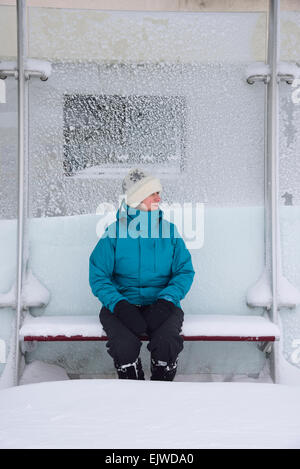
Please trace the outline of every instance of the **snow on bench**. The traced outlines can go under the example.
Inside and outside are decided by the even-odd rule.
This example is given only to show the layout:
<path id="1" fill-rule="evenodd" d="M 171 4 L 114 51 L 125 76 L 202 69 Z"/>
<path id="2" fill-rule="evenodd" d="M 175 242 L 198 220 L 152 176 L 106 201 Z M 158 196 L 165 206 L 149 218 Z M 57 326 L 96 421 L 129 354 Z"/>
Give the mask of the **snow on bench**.
<path id="1" fill-rule="evenodd" d="M 279 328 L 267 318 L 262 316 L 246 315 L 203 315 L 185 314 L 182 330 L 182 335 L 185 341 L 241 341 L 272 342 L 279 340 L 280 334 Z M 105 341 L 107 338 L 97 316 L 49 316 L 33 317 L 28 313 L 20 330 L 20 339 L 26 342 L 35 341 Z M 142 337 L 141 340 L 148 340 L 148 337 Z"/>

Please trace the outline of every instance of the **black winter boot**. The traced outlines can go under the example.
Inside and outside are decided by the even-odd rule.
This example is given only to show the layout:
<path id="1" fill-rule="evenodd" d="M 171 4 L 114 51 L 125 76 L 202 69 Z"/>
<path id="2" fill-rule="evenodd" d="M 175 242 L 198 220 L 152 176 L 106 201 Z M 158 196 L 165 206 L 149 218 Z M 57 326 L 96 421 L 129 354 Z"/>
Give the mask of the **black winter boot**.
<path id="1" fill-rule="evenodd" d="M 115 365 L 116 367 L 119 379 L 145 380 L 144 375 L 140 358 L 138 358 L 135 362 L 123 365 Z"/>
<path id="2" fill-rule="evenodd" d="M 151 359 L 151 372 L 152 374 L 150 379 L 152 380 L 165 381 L 173 381 L 174 378 L 176 374 L 177 368 L 177 363 L 178 359 L 173 363 L 168 363 L 160 360 L 156 361 L 153 359 Z"/>

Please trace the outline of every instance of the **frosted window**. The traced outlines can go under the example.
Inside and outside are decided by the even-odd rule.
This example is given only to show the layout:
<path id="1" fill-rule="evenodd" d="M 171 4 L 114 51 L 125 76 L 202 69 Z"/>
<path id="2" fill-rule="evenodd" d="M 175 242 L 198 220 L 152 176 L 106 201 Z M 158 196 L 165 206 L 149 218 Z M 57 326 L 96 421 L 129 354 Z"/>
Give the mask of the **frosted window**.
<path id="1" fill-rule="evenodd" d="M 18 121 L 17 112 L 18 108 L 17 103 L 17 81 L 12 77 L 8 77 L 0 83 L 2 90 L 2 98 L 0 102 L 0 219 L 12 219 L 17 217 L 18 183 L 18 168 L 17 164 L 18 146 Z M 17 61 L 16 52 L 16 39 L 17 35 L 16 28 L 16 7 L 0 5 L 0 32 L 2 40 L 0 40 L 0 62 Z M 3 264 L 2 258 L 0 252 L 1 263 Z M 0 68 L 3 68 L 1 64 Z"/>
<path id="2" fill-rule="evenodd" d="M 111 168 L 115 166 L 128 168 L 141 163 L 147 167 L 147 163 L 162 166 L 168 165 L 168 169 L 178 172 L 183 168 L 185 141 L 185 121 L 186 101 L 184 97 L 174 96 L 128 96 L 110 95 L 106 96 L 84 95 L 74 94 L 76 95 L 65 95 L 64 100 L 64 172 L 67 177 L 84 170 L 85 175 L 95 176 L 105 173 L 105 168 Z"/>

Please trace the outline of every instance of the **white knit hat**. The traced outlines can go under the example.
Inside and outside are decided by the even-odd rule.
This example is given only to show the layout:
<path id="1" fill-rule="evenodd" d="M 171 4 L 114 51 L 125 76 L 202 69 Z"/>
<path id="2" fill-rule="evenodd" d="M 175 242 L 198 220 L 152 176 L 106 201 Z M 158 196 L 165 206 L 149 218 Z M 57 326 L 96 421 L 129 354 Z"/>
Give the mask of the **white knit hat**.
<path id="1" fill-rule="evenodd" d="M 160 192 L 162 189 L 162 187 L 159 179 L 155 177 L 150 175 L 144 171 L 138 168 L 135 168 L 130 170 L 128 174 L 124 179 L 122 184 L 122 188 L 127 197 L 127 205 L 135 208 L 146 198 L 150 195 L 156 192 Z"/>

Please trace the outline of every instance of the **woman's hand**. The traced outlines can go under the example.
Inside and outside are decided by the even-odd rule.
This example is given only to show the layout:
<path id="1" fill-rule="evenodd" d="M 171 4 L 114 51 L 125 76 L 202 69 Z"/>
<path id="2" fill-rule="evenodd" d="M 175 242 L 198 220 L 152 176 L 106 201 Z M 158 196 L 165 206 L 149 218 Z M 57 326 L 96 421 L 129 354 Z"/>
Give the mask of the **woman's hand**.
<path id="1" fill-rule="evenodd" d="M 158 299 L 156 302 L 148 306 L 143 312 L 143 316 L 147 322 L 148 330 L 150 334 L 154 332 L 174 313 L 176 308 L 174 304 L 170 301 L 163 299 Z"/>
<path id="2" fill-rule="evenodd" d="M 134 305 L 130 303 L 126 300 L 120 300 L 116 305 L 114 309 L 114 313 L 122 323 L 138 337 L 146 333 L 147 325 L 145 321 L 138 308 Z"/>

